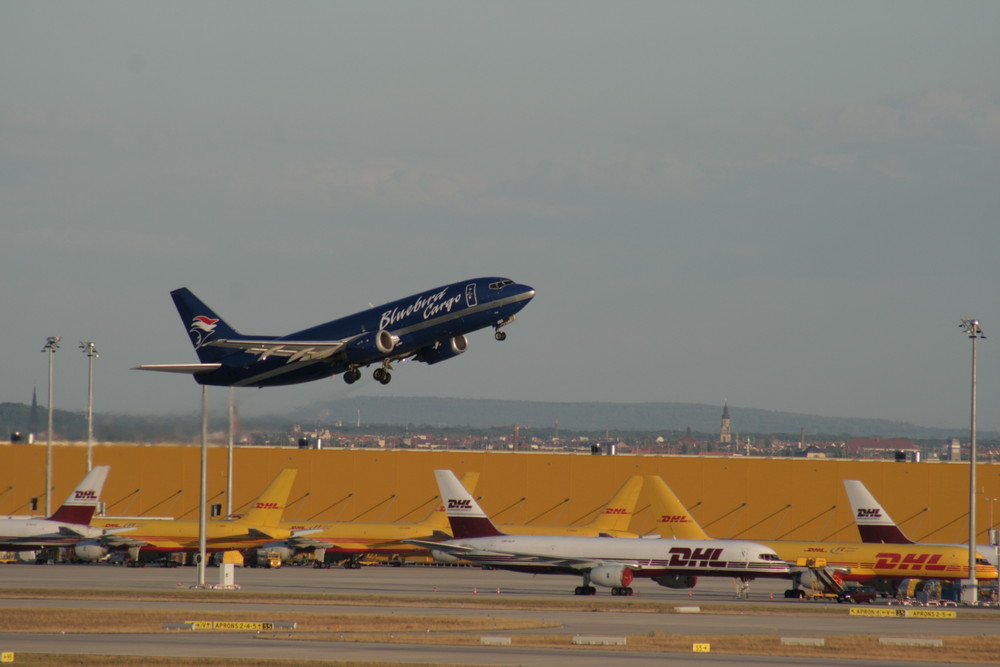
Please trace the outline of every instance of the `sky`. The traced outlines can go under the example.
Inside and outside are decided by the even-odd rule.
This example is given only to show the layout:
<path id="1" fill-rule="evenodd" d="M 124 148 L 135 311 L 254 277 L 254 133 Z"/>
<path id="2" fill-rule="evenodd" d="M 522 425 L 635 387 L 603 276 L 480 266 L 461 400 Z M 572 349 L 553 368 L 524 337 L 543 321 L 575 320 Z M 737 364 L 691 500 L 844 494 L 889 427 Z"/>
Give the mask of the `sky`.
<path id="1" fill-rule="evenodd" d="M 471 334 L 468 353 L 439 365 L 402 364 L 387 387 L 366 378 L 349 388 L 339 377 L 293 387 L 239 390 L 240 413 L 261 414 L 357 395 L 464 397 L 541 401 L 676 402 L 719 404 L 838 417 L 884 418 L 969 433 L 972 345 L 958 327 L 962 317 L 977 317 L 989 339 L 977 343 L 978 426 L 1000 429 L 1000 39 L 1000 3 L 896 1 L 622 2 L 565 1 L 287 2 L 87 2 L 11 0 L 0 4 L 0 297 L 4 352 L 0 360 L 0 402 L 47 402 L 48 357 L 40 353 L 48 335 L 64 337 L 54 359 L 54 407 L 85 411 L 88 361 L 77 344 L 94 341 L 94 410 L 113 413 L 194 412 L 201 395 L 190 377 L 130 370 L 135 364 L 197 361 L 168 292 L 186 285 L 243 333 L 281 335 L 441 285 L 477 276 L 507 276 L 538 291 L 501 344 L 487 331 Z M 213 407 L 226 403 L 221 388 L 208 394 Z"/>

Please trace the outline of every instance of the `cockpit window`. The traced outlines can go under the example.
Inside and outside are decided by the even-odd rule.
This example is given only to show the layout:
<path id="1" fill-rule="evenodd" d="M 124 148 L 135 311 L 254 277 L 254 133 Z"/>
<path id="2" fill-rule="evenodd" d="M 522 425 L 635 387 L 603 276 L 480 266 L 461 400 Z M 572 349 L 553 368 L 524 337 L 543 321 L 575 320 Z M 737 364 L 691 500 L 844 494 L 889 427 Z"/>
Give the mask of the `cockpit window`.
<path id="1" fill-rule="evenodd" d="M 981 556 L 977 556 L 976 559 L 976 564 L 979 565 L 990 565 L 989 561 L 983 557 Z"/>
<path id="2" fill-rule="evenodd" d="M 776 561 L 782 560 L 777 554 L 771 553 L 763 553 L 758 555 L 761 560 Z"/>
<path id="3" fill-rule="evenodd" d="M 508 279 L 504 279 L 490 284 L 488 288 L 495 290 L 499 290 L 509 285 L 514 284 L 514 281 Z"/>

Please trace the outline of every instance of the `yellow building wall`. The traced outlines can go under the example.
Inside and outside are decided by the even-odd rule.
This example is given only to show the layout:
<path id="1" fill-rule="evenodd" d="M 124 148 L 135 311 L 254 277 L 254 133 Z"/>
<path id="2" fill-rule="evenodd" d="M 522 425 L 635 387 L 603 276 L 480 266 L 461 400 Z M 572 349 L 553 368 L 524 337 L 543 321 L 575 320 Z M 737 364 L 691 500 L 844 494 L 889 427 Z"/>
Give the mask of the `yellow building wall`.
<path id="1" fill-rule="evenodd" d="M 858 540 L 842 479 L 861 479 L 912 540 L 935 542 L 967 542 L 968 465 L 960 463 L 899 463 L 887 461 L 651 456 L 452 451 L 389 451 L 366 449 L 299 450 L 287 448 L 237 447 L 235 451 L 233 506 L 238 513 L 285 467 L 299 470 L 285 517 L 290 520 L 418 521 L 436 507 L 438 494 L 432 471 L 439 468 L 482 473 L 474 495 L 500 523 L 577 524 L 588 522 L 630 475 L 659 474 L 711 535 L 726 538 L 828 540 Z M 95 445 L 93 463 L 112 467 L 102 496 L 109 515 L 197 517 L 201 448 L 188 446 Z M 46 444 L 0 444 L 0 514 L 29 514 L 31 497 L 38 497 L 39 513 L 43 510 Z M 86 447 L 80 443 L 54 445 L 52 509 L 58 507 L 86 472 Z M 979 497 L 977 531 L 983 543 L 990 523 L 990 503 L 981 498 L 1000 498 L 1000 464 L 977 465 Z M 225 504 L 227 448 L 210 445 L 208 453 L 208 502 Z M 651 510 L 641 498 L 632 529 L 643 533 L 652 529 Z M 1000 505 L 993 520 L 1000 524 Z"/>

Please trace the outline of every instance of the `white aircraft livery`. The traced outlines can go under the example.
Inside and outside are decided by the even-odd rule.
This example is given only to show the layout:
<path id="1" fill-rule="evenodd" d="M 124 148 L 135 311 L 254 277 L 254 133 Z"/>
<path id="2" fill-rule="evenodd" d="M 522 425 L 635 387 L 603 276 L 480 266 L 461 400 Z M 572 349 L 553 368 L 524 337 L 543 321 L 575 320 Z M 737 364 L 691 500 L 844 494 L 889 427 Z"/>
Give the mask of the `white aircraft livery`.
<path id="1" fill-rule="evenodd" d="M 733 540 L 693 540 L 521 535 L 512 535 L 501 533 L 451 471 L 436 469 L 435 473 L 455 539 L 439 542 L 410 540 L 406 542 L 427 548 L 443 560 L 456 557 L 476 564 L 508 570 L 538 574 L 570 574 L 582 576 L 583 584 L 575 589 L 576 595 L 592 595 L 596 593 L 595 584 L 611 588 L 612 595 L 631 595 L 630 585 L 634 577 L 651 578 L 659 584 L 670 588 L 691 588 L 699 576 L 721 576 L 748 579 L 759 577 L 788 577 L 789 567 L 772 549 L 753 542 Z"/>

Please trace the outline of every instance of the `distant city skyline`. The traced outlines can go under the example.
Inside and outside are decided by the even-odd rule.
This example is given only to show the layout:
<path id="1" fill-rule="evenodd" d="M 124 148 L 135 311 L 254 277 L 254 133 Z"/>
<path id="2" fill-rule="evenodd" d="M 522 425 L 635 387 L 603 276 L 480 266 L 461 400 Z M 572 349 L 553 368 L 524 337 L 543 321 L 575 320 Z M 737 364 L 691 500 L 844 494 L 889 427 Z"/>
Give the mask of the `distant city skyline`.
<path id="1" fill-rule="evenodd" d="M 94 341 L 94 411 L 144 414 L 198 410 L 201 395 L 192 379 L 131 371 L 136 364 L 196 361 L 169 291 L 186 285 L 246 334 L 280 334 L 473 275 L 504 275 L 538 290 L 501 344 L 488 331 L 470 335 L 468 353 L 439 365 L 399 364 L 388 387 L 366 380 L 349 387 L 338 378 L 295 387 L 238 391 L 242 414 L 264 414 L 349 396 L 467 397 L 560 402 L 682 402 L 910 423 L 962 433 L 969 429 L 971 349 L 959 326 L 962 317 L 978 317 L 987 336 L 1000 336 L 1000 187 L 999 3 L 910 1 L 817 3 L 637 2 L 372 3 L 156 2 L 13 2 L 0 5 L 0 269 L 5 353 L 0 361 L 0 402 L 30 403 L 33 389 L 47 395 L 46 336 L 64 337 L 54 360 L 54 407 L 82 412 L 87 402 L 87 359 L 76 343 Z M 1000 429 L 1000 348 L 988 337 L 978 351 L 978 426 L 985 431 Z M 209 392 L 213 407 L 225 406 L 225 390 Z"/>

